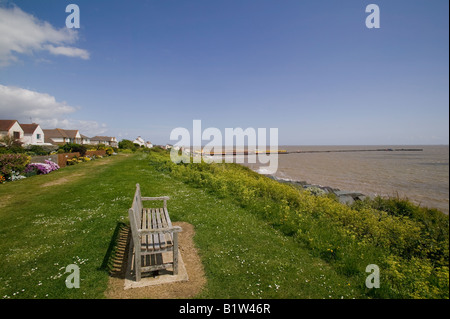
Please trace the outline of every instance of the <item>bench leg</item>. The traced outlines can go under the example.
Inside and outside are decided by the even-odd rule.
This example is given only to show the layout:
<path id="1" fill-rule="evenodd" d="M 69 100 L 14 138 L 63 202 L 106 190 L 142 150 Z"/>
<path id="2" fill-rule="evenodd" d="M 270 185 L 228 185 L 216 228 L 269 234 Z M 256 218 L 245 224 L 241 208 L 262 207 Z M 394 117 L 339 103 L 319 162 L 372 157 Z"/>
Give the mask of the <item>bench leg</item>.
<path id="1" fill-rule="evenodd" d="M 136 252 L 135 257 L 135 270 L 136 280 L 138 283 L 141 279 L 141 258 L 140 253 Z"/>
<path id="2" fill-rule="evenodd" d="M 177 275 L 178 273 L 178 232 L 174 232 L 173 235 L 173 275 Z"/>
<path id="3" fill-rule="evenodd" d="M 136 282 L 139 282 L 141 279 L 141 253 L 139 245 L 134 245 L 134 249 L 135 251 L 134 255 L 135 259 L 135 272 Z M 132 239 L 133 244 L 134 244 L 134 240 Z"/>

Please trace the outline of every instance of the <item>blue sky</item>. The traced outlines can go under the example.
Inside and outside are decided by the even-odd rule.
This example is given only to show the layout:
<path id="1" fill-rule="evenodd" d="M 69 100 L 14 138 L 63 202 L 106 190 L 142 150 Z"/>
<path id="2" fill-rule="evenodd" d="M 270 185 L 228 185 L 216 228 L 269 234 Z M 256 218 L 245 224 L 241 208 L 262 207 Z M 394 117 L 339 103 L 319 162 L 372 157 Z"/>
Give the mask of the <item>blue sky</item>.
<path id="1" fill-rule="evenodd" d="M 45 128 L 57 127 L 79 129 L 84 135 L 107 135 L 130 139 L 140 136 L 157 144 L 169 143 L 170 132 L 178 126 L 192 130 L 192 120 L 202 120 L 202 127 L 233 128 L 278 128 L 280 145 L 350 145 L 449 144 L 449 134 L 449 4 L 447 0 L 419 1 L 390 1 L 236 0 L 98 1 L 71 0 L 13 1 L 0 0 L 0 118 L 17 119 L 24 123 L 39 120 Z M 80 9 L 80 29 L 65 28 L 66 5 L 76 3 Z M 372 2 L 380 7 L 380 29 L 367 29 L 365 7 Z M 20 22 L 13 30 L 3 23 L 8 17 Z"/>

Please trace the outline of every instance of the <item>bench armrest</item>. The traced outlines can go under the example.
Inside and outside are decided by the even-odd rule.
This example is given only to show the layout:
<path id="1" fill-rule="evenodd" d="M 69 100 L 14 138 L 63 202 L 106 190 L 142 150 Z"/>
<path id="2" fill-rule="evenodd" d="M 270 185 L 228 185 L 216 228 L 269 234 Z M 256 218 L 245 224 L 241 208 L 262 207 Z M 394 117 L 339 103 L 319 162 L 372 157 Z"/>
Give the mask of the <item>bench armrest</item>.
<path id="1" fill-rule="evenodd" d="M 139 234 L 153 234 L 162 233 L 181 232 L 182 230 L 182 228 L 178 226 L 172 226 L 174 227 L 165 228 L 153 229 L 141 230 L 143 229 L 138 230 Z"/>
<path id="2" fill-rule="evenodd" d="M 162 196 L 158 197 L 141 197 L 141 200 L 144 201 L 159 200 L 167 200 L 171 199 L 167 196 Z"/>

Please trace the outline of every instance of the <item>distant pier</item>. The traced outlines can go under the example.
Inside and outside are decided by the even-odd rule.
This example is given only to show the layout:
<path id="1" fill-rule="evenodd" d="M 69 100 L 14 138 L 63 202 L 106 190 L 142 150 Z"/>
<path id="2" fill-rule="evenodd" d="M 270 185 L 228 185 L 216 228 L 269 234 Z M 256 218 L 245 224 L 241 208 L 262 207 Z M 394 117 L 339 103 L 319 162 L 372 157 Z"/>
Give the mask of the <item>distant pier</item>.
<path id="1" fill-rule="evenodd" d="M 309 153 L 332 153 L 355 152 L 420 152 L 424 149 L 414 148 L 383 148 L 381 149 L 359 149 L 337 150 L 301 150 L 293 151 L 279 150 L 274 152 L 269 150 L 265 151 L 249 151 L 245 150 L 243 151 L 235 150 L 227 152 L 211 152 L 209 156 L 224 156 L 229 155 L 227 156 L 234 155 L 232 156 L 241 155 L 266 154 L 286 154 Z"/>
<path id="2" fill-rule="evenodd" d="M 357 150 L 359 149 L 339 150 L 310 150 L 304 151 L 300 150 L 296 151 L 284 151 L 278 152 L 281 154 L 302 153 L 323 153 L 344 152 L 386 152 L 403 151 L 401 152 L 408 151 L 423 151 L 423 149 L 409 148 L 391 149 L 393 148 L 386 148 L 382 149 L 363 149 Z"/>

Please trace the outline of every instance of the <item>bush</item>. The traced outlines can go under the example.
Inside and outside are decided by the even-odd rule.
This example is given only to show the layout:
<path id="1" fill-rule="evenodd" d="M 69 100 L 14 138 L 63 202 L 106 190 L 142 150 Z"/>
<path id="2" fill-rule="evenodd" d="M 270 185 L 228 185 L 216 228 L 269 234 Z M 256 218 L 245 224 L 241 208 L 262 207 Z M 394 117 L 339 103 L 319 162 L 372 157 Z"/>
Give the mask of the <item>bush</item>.
<path id="1" fill-rule="evenodd" d="M 59 148 L 58 146 L 52 145 L 29 145 L 25 148 L 27 152 L 28 153 L 32 155 L 47 155 L 53 152 L 57 153 L 56 152 Z M 64 152 L 64 150 L 61 151 Z"/>
<path id="2" fill-rule="evenodd" d="M 134 152 L 130 149 L 120 149 L 118 150 L 120 153 L 129 154 Z"/>
<path id="3" fill-rule="evenodd" d="M 80 156 L 85 156 L 85 155 L 87 151 L 87 146 L 73 143 L 67 143 L 61 146 L 60 147 L 58 151 L 62 149 L 65 153 L 69 153 L 76 152 L 80 153 Z"/>
<path id="4" fill-rule="evenodd" d="M 6 135 L 1 137 L 0 138 L 0 143 L 5 146 L 0 147 L 0 154 L 10 153 L 15 154 L 19 153 L 23 153 L 26 151 L 25 150 L 22 146 L 22 142 L 13 138 L 12 136 Z"/>
<path id="5" fill-rule="evenodd" d="M 26 177 L 29 177 L 33 176 L 38 175 L 38 169 L 35 167 L 30 167 L 26 169 L 25 172 L 24 171 Z"/>
<path id="6" fill-rule="evenodd" d="M 18 172 L 22 172 L 24 171 L 26 166 L 29 162 L 30 161 L 30 157 L 25 154 L 3 154 L 1 155 L 0 156 L 0 172 L 4 177 L 6 179 L 10 178 L 12 174 L 13 171 L 17 173 Z"/>
<path id="7" fill-rule="evenodd" d="M 32 163 L 28 165 L 25 171 L 26 174 L 35 171 L 40 175 L 49 173 L 60 168 L 59 165 L 51 161 L 45 159 L 45 163 Z"/>
<path id="8" fill-rule="evenodd" d="M 134 152 L 136 150 L 136 146 L 135 145 L 132 141 L 125 139 L 118 143 L 119 149 L 125 150 L 126 149 L 130 150 Z"/>
<path id="9" fill-rule="evenodd" d="M 42 146 L 38 145 L 33 145 L 27 148 L 27 152 L 36 155 L 48 155 L 49 152 L 45 150 L 44 149 Z"/>
<path id="10" fill-rule="evenodd" d="M 26 167 L 25 173 L 29 173 L 33 174 L 33 171 L 40 175 L 49 173 L 60 168 L 59 165 L 51 161 L 45 159 L 45 163 L 34 163 L 28 164 L 27 169 Z"/>
<path id="11" fill-rule="evenodd" d="M 97 144 L 97 145 L 96 149 L 99 150 L 105 150 L 106 149 L 106 145 L 102 143 L 101 144 Z"/>
<path id="12" fill-rule="evenodd" d="M 107 148 L 106 149 L 106 155 L 111 156 L 114 152 L 113 148 L 109 147 Z"/>
<path id="13" fill-rule="evenodd" d="M 69 159 L 66 161 L 66 165 L 73 165 L 78 164 L 78 162 L 77 158 L 73 157 L 75 158 Z"/>

